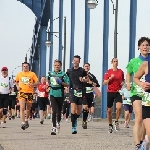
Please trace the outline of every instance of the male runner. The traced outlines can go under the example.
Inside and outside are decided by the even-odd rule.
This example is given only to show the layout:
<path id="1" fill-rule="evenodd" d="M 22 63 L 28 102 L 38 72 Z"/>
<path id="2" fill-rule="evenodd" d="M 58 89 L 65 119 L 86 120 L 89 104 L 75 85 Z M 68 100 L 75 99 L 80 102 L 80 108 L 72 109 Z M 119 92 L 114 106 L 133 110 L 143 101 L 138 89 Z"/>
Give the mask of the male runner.
<path id="1" fill-rule="evenodd" d="M 28 120 L 28 119 L 30 115 L 30 111 L 32 106 L 33 101 L 34 87 L 36 87 L 38 84 L 38 79 L 35 73 L 29 70 L 29 63 L 25 62 L 22 65 L 22 71 L 17 74 L 16 77 L 16 85 L 19 92 L 19 96 L 18 100 L 19 98 L 20 108 L 20 116 L 22 124 L 21 123 L 21 128 L 24 130 L 29 127 Z M 25 103 L 26 105 L 26 118 L 25 120 L 25 115 L 24 110 L 25 112 Z"/>
<path id="2" fill-rule="evenodd" d="M 144 126 L 146 130 L 145 140 L 143 142 L 140 148 L 140 150 L 149 150 L 150 148 L 150 60 L 147 61 L 149 62 L 146 61 L 142 63 L 142 64 L 134 76 L 134 81 L 136 85 L 137 85 L 139 89 L 142 89 L 138 91 L 137 90 L 137 94 L 141 95 L 143 92 L 142 101 L 142 117 Z M 143 77 L 143 80 L 141 80 L 141 77 Z"/>
<path id="3" fill-rule="evenodd" d="M 122 97 L 119 92 L 119 89 L 120 91 L 124 82 L 124 74 L 122 70 L 120 69 L 118 69 L 118 60 L 117 58 L 113 58 L 111 62 L 112 64 L 112 69 L 107 70 L 104 76 L 104 85 L 108 85 L 107 92 L 107 113 L 109 125 L 109 131 L 107 132 L 111 133 L 114 131 L 112 130 L 115 128 L 116 131 L 119 131 L 119 124 L 118 120 L 121 113 L 122 103 Z M 112 108 L 114 101 L 115 99 L 116 105 L 116 120 L 112 125 Z M 114 125 L 114 127 L 113 129 L 113 127 Z"/>
<path id="4" fill-rule="evenodd" d="M 120 93 L 122 96 L 123 103 L 125 114 L 125 118 L 124 116 L 125 120 L 124 127 L 127 128 L 129 128 L 129 124 L 131 115 L 132 115 L 133 109 L 130 96 L 130 91 L 127 90 L 126 85 L 125 83 L 125 85 L 120 92 Z"/>
<path id="5" fill-rule="evenodd" d="M 134 138 L 135 142 L 135 149 L 138 150 L 140 149 L 140 146 L 144 137 L 143 135 L 144 131 L 144 128 L 142 128 L 142 106 L 141 104 L 143 94 L 140 95 L 138 94 L 140 89 L 141 90 L 134 82 L 132 86 L 130 84 L 133 73 L 134 75 L 138 70 L 143 61 L 147 61 L 150 60 L 149 49 L 149 43 L 150 39 L 146 37 L 141 37 L 138 41 L 138 50 L 140 51 L 140 55 L 137 57 L 130 60 L 126 68 L 127 68 L 126 83 L 127 81 L 127 89 L 130 90 L 131 100 L 133 104 L 133 108 L 135 116 L 135 123 L 133 129 Z"/>
<path id="6" fill-rule="evenodd" d="M 82 108 L 82 101 L 86 98 L 85 95 L 85 88 L 83 83 L 89 81 L 86 71 L 81 67 L 79 67 L 81 57 L 77 55 L 75 55 L 72 64 L 73 62 L 73 68 L 67 70 L 67 75 L 68 75 L 70 80 L 69 91 L 70 95 L 71 109 L 71 114 L 72 130 L 72 134 L 76 134 L 77 132 L 76 128 L 77 126 L 77 118 L 80 116 Z"/>
<path id="7" fill-rule="evenodd" d="M 0 83 L 0 118 L 2 118 L 1 125 L 4 129 L 6 126 L 5 124 L 7 123 L 5 121 L 6 117 L 9 103 L 9 95 L 10 91 L 13 87 L 14 85 L 12 81 L 12 80 L 9 79 L 8 74 L 8 69 L 7 67 L 3 67 L 1 70 Z"/>
<path id="8" fill-rule="evenodd" d="M 64 99 L 62 113 L 62 114 L 63 119 L 65 114 L 66 114 L 66 118 L 65 116 L 67 122 L 68 120 L 70 109 L 70 105 L 69 94 L 69 90 L 67 86 L 64 91 Z"/>
<path id="9" fill-rule="evenodd" d="M 12 119 L 10 118 L 15 119 L 15 112 L 16 114 L 15 109 L 16 101 L 17 93 L 17 89 L 16 85 L 13 86 L 15 87 L 10 90 L 9 99 L 9 120 L 10 120 Z M 13 80 L 12 81 L 15 85 L 15 80 Z"/>
<path id="10" fill-rule="evenodd" d="M 84 85 L 86 89 L 86 97 L 87 98 L 83 99 L 83 120 L 82 125 L 83 129 L 87 129 L 87 122 L 88 112 L 89 108 L 93 107 L 93 91 L 94 87 L 100 87 L 100 86 L 95 76 L 89 72 L 90 68 L 90 64 L 89 63 L 85 63 L 83 66 L 84 69 L 87 73 L 89 80 L 89 81 L 84 83 Z"/>

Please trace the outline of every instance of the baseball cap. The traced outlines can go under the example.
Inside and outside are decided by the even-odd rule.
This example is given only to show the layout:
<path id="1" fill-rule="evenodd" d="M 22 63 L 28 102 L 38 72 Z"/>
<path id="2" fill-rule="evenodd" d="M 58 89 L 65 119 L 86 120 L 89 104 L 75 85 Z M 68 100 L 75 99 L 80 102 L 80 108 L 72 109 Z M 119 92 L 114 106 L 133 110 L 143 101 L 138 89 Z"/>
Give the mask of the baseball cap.
<path id="1" fill-rule="evenodd" d="M 2 67 L 1 71 L 8 71 L 8 68 L 6 67 Z"/>

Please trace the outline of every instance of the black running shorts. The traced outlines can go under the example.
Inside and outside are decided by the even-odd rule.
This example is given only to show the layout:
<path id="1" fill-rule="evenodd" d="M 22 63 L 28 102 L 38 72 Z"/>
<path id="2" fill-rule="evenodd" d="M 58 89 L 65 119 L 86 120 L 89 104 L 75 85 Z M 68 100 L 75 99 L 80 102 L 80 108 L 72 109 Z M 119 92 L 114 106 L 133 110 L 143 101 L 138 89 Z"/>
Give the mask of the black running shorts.
<path id="1" fill-rule="evenodd" d="M 150 106 L 142 106 L 142 118 L 143 120 L 147 118 L 150 118 Z"/>
<path id="2" fill-rule="evenodd" d="M 118 102 L 122 103 L 122 94 L 121 96 L 119 92 L 107 92 L 107 108 L 111 108 L 113 105 L 114 101 L 117 103 Z"/>
<path id="3" fill-rule="evenodd" d="M 136 95 L 134 95 L 130 98 L 132 103 L 136 100 L 142 100 L 142 98 Z"/>

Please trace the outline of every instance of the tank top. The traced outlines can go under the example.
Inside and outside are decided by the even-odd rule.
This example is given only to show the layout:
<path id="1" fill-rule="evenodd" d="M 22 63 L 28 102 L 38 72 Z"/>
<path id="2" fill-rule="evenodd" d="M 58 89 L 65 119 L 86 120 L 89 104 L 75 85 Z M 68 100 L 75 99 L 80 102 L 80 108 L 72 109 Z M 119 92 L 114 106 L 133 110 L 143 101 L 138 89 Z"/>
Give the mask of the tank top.
<path id="1" fill-rule="evenodd" d="M 150 89 L 148 89 L 148 90 L 144 92 L 144 94 L 142 98 L 142 105 L 145 106 L 150 106 Z M 145 82 L 149 82 L 150 84 L 150 61 L 148 61 L 148 73 L 149 74 L 145 75 Z"/>

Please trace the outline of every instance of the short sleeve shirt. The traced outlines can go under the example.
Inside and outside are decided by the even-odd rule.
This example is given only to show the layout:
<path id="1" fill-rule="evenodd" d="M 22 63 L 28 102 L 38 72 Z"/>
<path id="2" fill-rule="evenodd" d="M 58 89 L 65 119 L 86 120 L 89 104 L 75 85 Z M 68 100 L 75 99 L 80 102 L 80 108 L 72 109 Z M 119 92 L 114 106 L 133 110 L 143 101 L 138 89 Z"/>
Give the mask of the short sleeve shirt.
<path id="1" fill-rule="evenodd" d="M 29 93 L 33 93 L 34 92 L 34 88 L 29 86 L 29 84 L 33 84 L 34 82 L 38 82 L 38 79 L 35 73 L 30 71 L 26 72 L 25 72 L 21 71 L 23 72 L 18 73 L 16 77 L 16 82 L 20 83 L 19 84 L 20 90 L 20 92 Z"/>
<path id="2" fill-rule="evenodd" d="M 75 88 L 82 89 L 84 85 L 82 84 L 84 83 L 80 82 L 79 77 L 86 77 L 87 76 L 87 72 L 82 68 L 80 67 L 77 69 L 72 68 L 67 70 L 67 75 L 69 76 L 70 84 L 70 88 L 74 88 L 75 90 Z"/>
<path id="3" fill-rule="evenodd" d="M 113 69 L 108 69 L 110 70 L 107 70 L 104 76 L 104 80 L 108 80 L 111 75 L 114 74 L 114 75 L 113 79 L 109 81 L 108 86 L 107 92 L 119 92 L 117 91 L 121 90 L 122 87 L 121 84 L 124 80 L 124 72 L 120 69 L 115 70 L 117 71 L 113 71 Z"/>
<path id="4" fill-rule="evenodd" d="M 140 66 L 143 62 L 140 58 L 136 57 L 138 58 L 135 58 L 131 59 L 126 68 L 127 69 L 127 73 L 131 74 L 131 75 L 135 74 L 138 70 Z M 130 91 L 130 94 L 131 96 L 136 95 L 140 96 L 140 95 L 136 93 L 141 93 L 139 91 L 141 88 L 134 83 L 133 83 L 132 87 Z M 144 77 L 145 76 L 141 77 L 144 78 Z"/>

